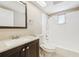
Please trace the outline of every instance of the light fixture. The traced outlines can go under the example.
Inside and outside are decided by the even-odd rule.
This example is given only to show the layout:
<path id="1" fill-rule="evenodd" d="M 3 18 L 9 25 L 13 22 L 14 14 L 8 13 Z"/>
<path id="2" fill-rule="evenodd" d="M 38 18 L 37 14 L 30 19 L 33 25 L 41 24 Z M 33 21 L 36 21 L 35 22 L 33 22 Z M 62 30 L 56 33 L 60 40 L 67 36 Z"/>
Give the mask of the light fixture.
<path id="1" fill-rule="evenodd" d="M 47 5 L 45 1 L 35 1 L 42 7 L 46 7 Z"/>

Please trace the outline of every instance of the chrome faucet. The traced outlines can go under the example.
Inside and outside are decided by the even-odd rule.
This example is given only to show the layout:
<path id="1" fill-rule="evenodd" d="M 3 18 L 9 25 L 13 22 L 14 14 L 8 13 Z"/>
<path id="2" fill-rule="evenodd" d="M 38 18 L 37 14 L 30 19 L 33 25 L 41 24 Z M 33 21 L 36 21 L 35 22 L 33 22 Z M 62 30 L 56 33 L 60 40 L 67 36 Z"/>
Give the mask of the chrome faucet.
<path id="1" fill-rule="evenodd" d="M 18 39 L 20 37 L 16 35 L 15 37 L 14 35 L 10 38 L 13 39 Z"/>

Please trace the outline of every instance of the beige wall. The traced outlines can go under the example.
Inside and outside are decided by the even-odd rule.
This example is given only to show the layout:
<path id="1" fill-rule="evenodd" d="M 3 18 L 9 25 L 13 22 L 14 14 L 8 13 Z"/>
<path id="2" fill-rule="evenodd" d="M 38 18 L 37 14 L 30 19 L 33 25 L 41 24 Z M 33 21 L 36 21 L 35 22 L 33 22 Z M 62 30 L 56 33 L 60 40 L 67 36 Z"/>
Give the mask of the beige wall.
<path id="1" fill-rule="evenodd" d="M 27 10 L 30 12 L 27 12 L 28 16 L 28 23 L 29 27 L 28 28 L 32 33 L 37 34 L 41 34 L 42 30 L 42 15 L 41 17 L 42 12 L 36 7 L 30 3 L 27 2 Z"/>
<path id="2" fill-rule="evenodd" d="M 49 20 L 50 24 L 49 31 L 49 35 L 50 45 L 54 45 L 56 47 L 61 47 L 66 48 L 72 50 L 78 51 L 79 49 L 79 45 L 78 47 L 79 43 L 79 11 L 75 11 L 65 14 L 66 22 L 66 24 L 60 25 L 57 23 L 57 15 L 53 15 L 52 18 L 51 16 Z"/>
<path id="3" fill-rule="evenodd" d="M 25 29 L 0 29 L 0 40 L 7 39 L 11 36 L 14 35 L 26 35 L 31 33 L 34 34 L 32 33 L 37 34 L 41 33 L 41 11 L 37 8 L 31 4 L 27 2 L 27 25 L 28 23 L 27 27 L 29 28 Z"/>

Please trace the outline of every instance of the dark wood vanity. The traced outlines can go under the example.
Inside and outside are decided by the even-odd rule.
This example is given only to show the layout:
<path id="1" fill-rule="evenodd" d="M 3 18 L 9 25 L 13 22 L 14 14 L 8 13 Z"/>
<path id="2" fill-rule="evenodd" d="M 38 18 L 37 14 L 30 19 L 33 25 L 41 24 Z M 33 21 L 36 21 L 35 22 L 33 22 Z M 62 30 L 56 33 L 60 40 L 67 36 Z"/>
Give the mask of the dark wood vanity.
<path id="1" fill-rule="evenodd" d="M 39 57 L 39 39 L 32 41 L 28 43 L 22 45 L 9 50 L 5 51 L 1 53 L 0 52 L 0 57 Z"/>

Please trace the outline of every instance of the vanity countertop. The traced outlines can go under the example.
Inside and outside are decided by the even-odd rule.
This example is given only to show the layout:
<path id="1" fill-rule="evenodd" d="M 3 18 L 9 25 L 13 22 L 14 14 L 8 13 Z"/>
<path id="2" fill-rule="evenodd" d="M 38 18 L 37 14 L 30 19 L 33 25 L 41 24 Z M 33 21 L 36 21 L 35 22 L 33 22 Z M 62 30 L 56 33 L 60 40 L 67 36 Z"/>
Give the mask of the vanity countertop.
<path id="1" fill-rule="evenodd" d="M 39 37 L 30 36 L 26 36 L 16 39 L 12 39 L 14 40 L 10 39 L 0 41 L 0 53 L 8 50 L 16 47 L 22 45 L 26 43 L 28 43 L 35 40 L 39 39 Z"/>

